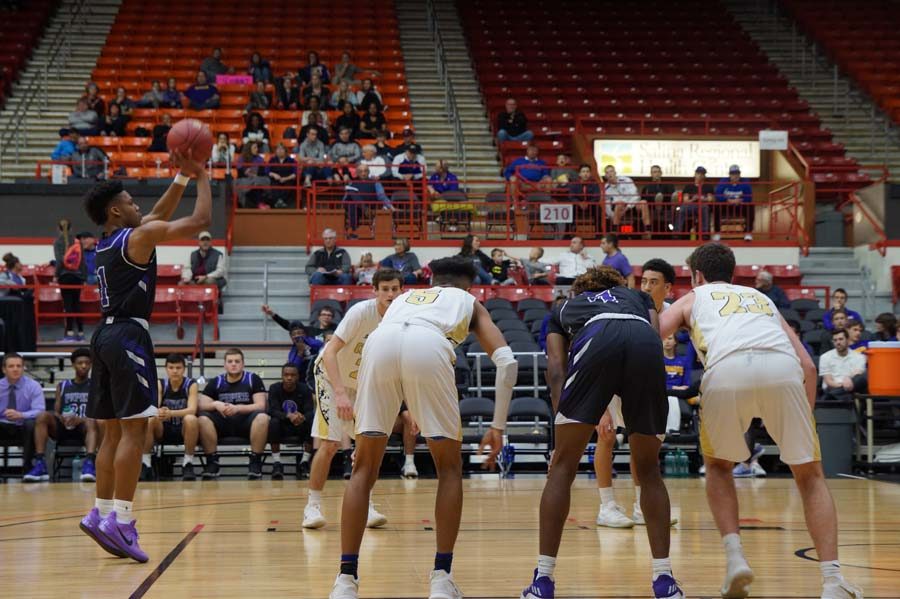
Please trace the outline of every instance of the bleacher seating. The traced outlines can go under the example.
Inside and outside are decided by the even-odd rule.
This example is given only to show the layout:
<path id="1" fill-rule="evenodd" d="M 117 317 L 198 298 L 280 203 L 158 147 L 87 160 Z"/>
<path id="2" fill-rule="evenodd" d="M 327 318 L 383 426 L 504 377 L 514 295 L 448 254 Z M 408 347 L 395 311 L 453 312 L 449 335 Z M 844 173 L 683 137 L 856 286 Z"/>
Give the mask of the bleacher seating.
<path id="1" fill-rule="evenodd" d="M 589 130 L 612 134 L 636 133 L 644 122 L 652 133 L 684 135 L 755 135 L 758 130 L 773 127 L 788 129 L 792 142 L 812 164 L 828 164 L 828 170 L 815 172 L 818 199 L 833 199 L 840 190 L 860 187 L 869 180 L 822 126 L 819 119 L 723 7 L 698 0 L 671 2 L 660 0 L 629 4 L 586 0 L 560 5 L 547 0 L 530 0 L 512 5 L 498 0 L 459 4 L 481 88 L 493 123 L 508 97 L 515 97 L 528 118 L 537 143 L 545 152 L 568 151 L 578 118 Z M 521 143 L 511 142 L 499 147 L 505 165 L 521 153 Z"/>
<path id="2" fill-rule="evenodd" d="M 10 13 L 5 10 L 0 13 L 0 74 L 0 108 L 2 108 L 14 82 L 18 80 L 19 73 L 24 67 L 26 62 L 30 57 L 58 3 L 56 0 L 34 0 L 27 2 L 22 2 Z"/>

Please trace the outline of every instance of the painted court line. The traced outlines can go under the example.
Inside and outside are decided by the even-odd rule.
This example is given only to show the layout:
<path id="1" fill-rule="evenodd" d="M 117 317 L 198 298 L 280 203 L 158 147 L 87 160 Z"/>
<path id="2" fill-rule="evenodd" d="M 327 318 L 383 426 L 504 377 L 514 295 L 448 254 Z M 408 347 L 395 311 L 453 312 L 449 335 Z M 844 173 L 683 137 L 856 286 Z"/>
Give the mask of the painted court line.
<path id="1" fill-rule="evenodd" d="M 204 524 L 197 524 L 170 552 L 131 595 L 129 599 L 139 599 L 145 595 L 150 588 L 162 575 L 178 556 L 197 535 L 204 528 Z"/>

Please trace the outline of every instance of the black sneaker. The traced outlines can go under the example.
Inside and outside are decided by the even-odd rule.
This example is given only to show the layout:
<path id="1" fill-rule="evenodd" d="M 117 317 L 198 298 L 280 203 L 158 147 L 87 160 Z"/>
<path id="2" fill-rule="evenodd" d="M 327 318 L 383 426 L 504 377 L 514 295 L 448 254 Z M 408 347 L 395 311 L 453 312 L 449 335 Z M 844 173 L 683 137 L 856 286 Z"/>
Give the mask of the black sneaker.
<path id="1" fill-rule="evenodd" d="M 208 480 L 215 479 L 219 477 L 219 465 L 217 457 L 208 457 L 202 475 L 203 480 Z"/>
<path id="2" fill-rule="evenodd" d="M 196 480 L 196 477 L 193 463 L 189 463 L 182 466 L 182 477 L 184 481 L 192 481 Z"/>
<path id="3" fill-rule="evenodd" d="M 296 476 L 298 480 L 305 480 L 309 479 L 310 475 L 310 460 L 303 460 L 301 456 L 297 456 L 297 463 Z"/>
<path id="4" fill-rule="evenodd" d="M 284 476 L 283 466 L 281 462 L 274 462 L 272 469 L 271 478 L 274 480 L 283 480 Z"/>
<path id="5" fill-rule="evenodd" d="M 253 480 L 260 479 L 262 476 L 262 462 L 261 457 L 255 454 L 251 454 L 250 458 L 248 474 L 248 479 Z"/>
<path id="6" fill-rule="evenodd" d="M 343 476 L 345 480 L 350 480 L 352 473 L 352 455 L 351 451 L 346 451 L 344 457 L 343 472 Z"/>
<path id="7" fill-rule="evenodd" d="M 140 478 L 141 481 L 153 481 L 153 472 L 152 467 L 146 465 L 142 463 Z"/>

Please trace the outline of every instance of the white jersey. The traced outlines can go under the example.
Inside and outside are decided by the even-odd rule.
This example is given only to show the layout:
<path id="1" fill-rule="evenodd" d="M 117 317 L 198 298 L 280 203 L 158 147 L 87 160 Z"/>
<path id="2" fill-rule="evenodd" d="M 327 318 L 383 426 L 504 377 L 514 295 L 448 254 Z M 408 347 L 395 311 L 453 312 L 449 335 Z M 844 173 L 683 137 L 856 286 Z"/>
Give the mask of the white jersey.
<path id="1" fill-rule="evenodd" d="M 469 333 L 469 329 L 474 310 L 475 298 L 468 292 L 455 287 L 434 287 L 427 289 L 415 289 L 402 294 L 392 302 L 383 319 L 384 324 L 397 324 L 408 323 L 431 327 L 440 333 L 456 347 L 465 340 Z"/>
<path id="2" fill-rule="evenodd" d="M 357 381 L 362 352 L 366 340 L 370 333 L 375 330 L 382 319 L 378 312 L 376 299 L 369 299 L 354 305 L 349 309 L 335 330 L 334 335 L 344 341 L 345 345 L 337 354 L 337 360 L 341 378 L 346 388 L 356 389 L 358 385 Z M 316 360 L 317 364 L 322 361 L 324 352 L 320 352 Z"/>
<path id="3" fill-rule="evenodd" d="M 690 335 L 699 357 L 707 369 L 732 353 L 747 350 L 775 351 L 790 355 L 799 361 L 789 338 L 782 328 L 780 315 L 776 306 L 766 295 L 752 288 L 738 285 L 715 283 L 694 288 L 695 297 L 692 309 Z"/>

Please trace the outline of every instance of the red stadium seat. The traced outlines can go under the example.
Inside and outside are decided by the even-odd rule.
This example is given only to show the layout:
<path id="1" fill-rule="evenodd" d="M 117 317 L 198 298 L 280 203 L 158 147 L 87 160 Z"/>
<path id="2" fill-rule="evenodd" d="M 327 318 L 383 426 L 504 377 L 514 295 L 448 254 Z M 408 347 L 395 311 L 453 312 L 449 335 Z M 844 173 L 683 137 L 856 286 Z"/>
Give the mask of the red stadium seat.
<path id="1" fill-rule="evenodd" d="M 744 285 L 752 287 L 755 286 L 755 279 L 757 274 L 763 267 L 759 265 L 737 265 L 735 268 L 733 280 L 734 284 Z"/>
<path id="2" fill-rule="evenodd" d="M 766 270 L 772 274 L 774 279 L 775 284 L 780 286 L 789 285 L 796 285 L 800 283 L 802 276 L 798 266 L 790 264 L 786 265 L 774 265 L 766 266 Z"/>
<path id="3" fill-rule="evenodd" d="M 80 299 L 82 312 L 93 312 L 100 313 L 100 301 L 99 288 L 92 285 L 90 286 L 86 285 L 81 290 Z"/>
<path id="4" fill-rule="evenodd" d="M 183 268 L 181 265 L 161 264 L 157 268 L 157 284 L 160 286 L 177 285 L 181 280 Z"/>
<path id="5" fill-rule="evenodd" d="M 339 286 L 320 285 L 310 286 L 310 302 L 311 304 L 320 299 L 332 299 L 345 304 L 351 297 L 351 288 Z"/>
<path id="6" fill-rule="evenodd" d="M 39 286 L 36 293 L 36 310 L 42 313 L 61 313 L 63 309 L 63 305 L 61 292 L 58 286 L 55 285 Z M 48 318 L 40 314 L 40 323 L 59 322 L 62 320 L 62 316 Z"/>
<path id="7" fill-rule="evenodd" d="M 529 287 L 500 286 L 495 288 L 495 297 L 507 300 L 515 304 L 522 299 L 532 297 Z"/>

